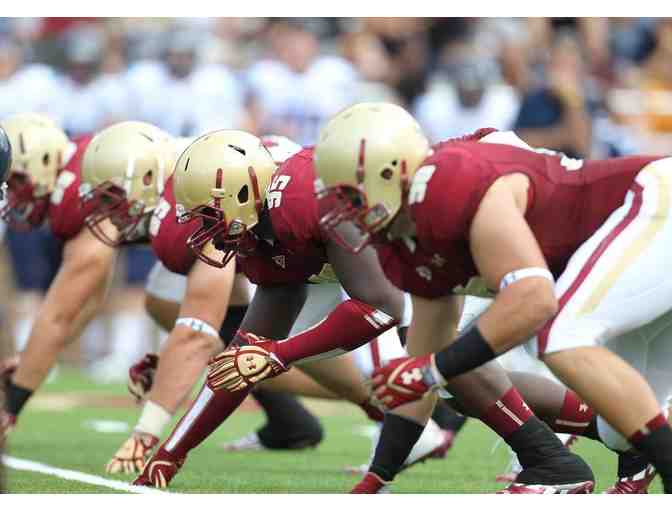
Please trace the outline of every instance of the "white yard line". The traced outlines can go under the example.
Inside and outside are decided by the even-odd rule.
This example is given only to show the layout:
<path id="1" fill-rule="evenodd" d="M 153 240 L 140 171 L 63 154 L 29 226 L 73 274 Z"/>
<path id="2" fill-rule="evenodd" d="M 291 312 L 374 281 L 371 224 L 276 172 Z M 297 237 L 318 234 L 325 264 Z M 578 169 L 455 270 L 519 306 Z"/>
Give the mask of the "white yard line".
<path id="1" fill-rule="evenodd" d="M 21 471 L 29 471 L 54 476 L 58 478 L 77 481 L 87 484 L 99 486 L 126 492 L 144 494 L 168 494 L 165 492 L 152 488 L 139 486 L 135 486 L 125 482 L 105 478 L 77 471 L 59 468 L 38 462 L 5 455 L 2 458 L 6 467 Z"/>

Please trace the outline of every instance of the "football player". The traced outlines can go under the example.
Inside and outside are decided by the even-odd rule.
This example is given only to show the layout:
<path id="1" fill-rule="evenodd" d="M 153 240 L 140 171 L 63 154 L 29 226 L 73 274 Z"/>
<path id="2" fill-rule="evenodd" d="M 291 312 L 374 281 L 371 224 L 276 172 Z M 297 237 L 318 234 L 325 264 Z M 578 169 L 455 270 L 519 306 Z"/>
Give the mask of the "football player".
<path id="1" fill-rule="evenodd" d="M 151 285 L 154 294 L 161 293 L 157 275 L 170 288 L 174 298 L 180 301 L 179 310 L 157 310 L 156 299 L 152 306 L 164 325 L 172 329 L 159 357 L 150 355 L 131 369 L 131 391 L 139 400 L 146 396 L 141 416 L 133 432 L 107 465 L 107 471 L 130 473 L 141 470 L 165 427 L 207 364 L 208 359 L 223 348 L 220 338 L 226 342 L 232 338 L 245 311 L 240 300 L 235 301 L 232 314 L 227 313 L 235 272 L 234 262 L 215 268 L 198 259 L 185 242 L 198 226 L 177 223 L 171 173 L 177 153 L 175 140 L 151 125 L 135 122 L 123 122 L 106 128 L 94 137 L 84 155 L 80 190 L 86 225 L 103 244 L 112 247 L 135 242 L 151 242 L 152 249 L 167 270 L 154 275 Z M 313 418 L 296 402 L 271 392 L 263 392 L 260 399 L 275 429 L 266 431 L 266 438 L 275 448 L 297 448 L 313 446 L 322 439 L 320 428 L 313 434 L 305 421 Z M 369 394 L 359 374 L 348 359 L 312 363 L 302 368 L 329 389 L 361 406 L 371 416 L 382 419 L 381 412 L 369 403 Z M 175 296 L 175 275 L 186 276 L 178 285 L 185 284 L 183 296 Z M 271 157 L 270 163 L 275 169 L 276 161 Z"/>
<path id="2" fill-rule="evenodd" d="M 116 235 L 114 227 L 99 216 L 91 215 L 88 220 L 79 202 L 82 158 L 93 137 L 88 135 L 70 142 L 62 131 L 50 119 L 34 114 L 20 114 L 1 122 L 16 150 L 8 182 L 7 202 L 2 210 L 3 219 L 13 228 L 28 229 L 36 227 L 48 220 L 52 234 L 65 242 L 62 264 L 39 312 L 27 345 L 18 364 L 2 364 L 2 372 L 13 373 L 7 384 L 7 399 L 0 413 L 0 431 L 3 436 L 14 427 L 17 417 L 34 391 L 41 385 L 59 354 L 79 333 L 102 305 L 115 260 Z M 173 146 L 167 134 L 147 124 L 125 123 L 113 131 L 117 137 L 122 131 L 135 141 L 126 148 L 135 151 L 138 172 L 154 162 L 153 177 L 132 174 L 140 179 L 131 183 L 145 202 L 139 216 L 148 220 L 158 200 L 159 171 L 169 172 L 177 156 L 178 147 Z M 150 400 L 146 404 L 140 423 L 145 426 L 126 443 L 125 456 L 108 464 L 111 470 L 132 470 L 142 466 L 142 458 L 153 441 L 151 436 L 169 416 L 161 406 Z M 304 411 L 303 416 L 311 419 L 305 428 L 301 419 L 293 421 L 299 435 L 305 431 L 313 443 L 320 440 L 321 433 L 313 418 Z M 126 222 L 124 241 L 129 242 L 140 238 L 140 229 L 145 228 L 135 217 L 121 219 Z M 186 343 L 197 351 L 212 340 L 189 337 Z M 233 278 L 230 273 L 219 271 L 214 278 Z M 103 194 L 99 197 L 108 204 L 113 195 Z M 265 405 L 276 398 L 272 395 L 265 399 Z M 201 355 L 204 364 L 210 354 Z M 102 244 L 96 237 L 110 241 Z M 177 387 L 182 381 L 172 380 Z M 84 228 L 87 222 L 91 229 Z M 107 157 L 109 152 L 99 156 Z"/>
<path id="3" fill-rule="evenodd" d="M 62 130 L 46 117 L 34 114 L 18 114 L 0 122 L 9 137 L 13 150 L 13 160 L 7 183 L 6 201 L 0 214 L 10 227 L 21 230 L 34 228 L 49 220 L 52 234 L 64 242 L 63 260 L 55 279 L 46 295 L 31 331 L 27 345 L 20 362 L 7 384 L 7 397 L 4 408 L 0 412 L 0 433 L 5 434 L 14 427 L 17 417 L 33 392 L 41 385 L 59 354 L 71 339 L 75 338 L 101 305 L 105 296 L 107 279 L 114 264 L 114 250 L 102 245 L 84 227 L 78 201 L 79 171 L 84 150 L 92 136 L 84 136 L 70 141 Z"/>
<path id="4" fill-rule="evenodd" d="M 11 147 L 8 136 L 2 127 L 0 127 L 0 199 L 3 198 L 5 187 L 5 182 L 11 166 L 12 156 Z M 2 460 L 5 440 L 4 435 L 0 435 L 0 493 L 5 493 L 4 471 L 3 462 Z M 0 378 L 0 402 L 4 402 L 5 396 L 5 381 Z"/>
<path id="5" fill-rule="evenodd" d="M 403 309 L 403 294 L 386 280 L 372 248 L 355 255 L 321 234 L 314 191 L 313 149 L 305 149 L 289 159 L 275 172 L 260 141 L 250 134 L 223 129 L 200 137 L 180 156 L 174 175 L 176 210 L 182 221 L 198 221 L 199 227 L 187 241 L 203 262 L 222 268 L 236 255 L 243 271 L 258 288 L 237 334 L 237 344 L 211 360 L 207 380 L 198 397 L 167 440 L 147 464 L 136 484 L 166 487 L 183 464 L 188 453 L 234 411 L 257 381 L 282 373 L 292 364 L 356 349 L 399 323 Z M 450 391 L 458 397 L 462 409 L 481 419 L 497 432 L 522 456 L 525 469 L 520 479 L 521 485 L 552 485 L 558 490 L 587 491 L 592 490 L 592 472 L 579 458 L 569 453 L 546 426 L 536 419 L 500 367 L 495 363 L 452 381 Z M 351 298 L 337 305 L 319 325 L 287 338 L 293 322 L 305 301 L 307 282 L 337 278 Z M 420 422 L 397 414 L 387 414 L 380 442 L 387 444 L 385 465 L 394 465 L 395 474 L 410 452 L 399 448 L 399 437 L 413 437 L 409 442 L 411 448 L 421 434 L 428 416 Z"/>
<path id="6" fill-rule="evenodd" d="M 528 344 L 559 379 L 575 390 L 599 415 L 599 433 L 609 447 L 625 451 L 631 446 L 646 456 L 660 474 L 666 493 L 672 492 L 672 431 L 661 409 L 672 392 L 669 364 L 672 287 L 672 260 L 665 251 L 672 241 L 672 159 L 656 157 L 632 157 L 598 161 L 575 160 L 556 153 L 503 143 L 503 135 L 486 130 L 470 138 L 431 147 L 415 120 L 399 106 L 379 104 L 358 104 L 336 115 L 322 130 L 315 155 L 322 225 L 334 238 L 356 251 L 373 242 L 387 277 L 403 289 L 415 284 L 414 317 L 409 336 L 425 337 L 436 347 L 420 356 L 396 360 L 377 372 L 374 378 L 377 395 L 391 408 L 418 405 L 417 399 L 533 337 Z M 453 320 L 459 305 L 453 294 L 459 288 L 496 292 L 494 302 L 471 329 L 453 339 Z M 339 233 L 344 223 L 355 225 L 360 234 L 354 243 Z M 478 276 L 482 284 L 469 285 Z M 435 341 L 444 337 L 448 347 Z"/>

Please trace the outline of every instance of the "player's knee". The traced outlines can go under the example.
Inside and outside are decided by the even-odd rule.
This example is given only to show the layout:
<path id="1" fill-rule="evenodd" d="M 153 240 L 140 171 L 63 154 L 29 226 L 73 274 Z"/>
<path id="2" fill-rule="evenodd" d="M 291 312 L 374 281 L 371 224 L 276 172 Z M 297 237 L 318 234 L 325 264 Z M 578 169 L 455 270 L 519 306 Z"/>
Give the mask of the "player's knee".
<path id="1" fill-rule="evenodd" d="M 183 341 L 184 345 L 188 347 L 190 351 L 208 356 L 209 357 L 217 353 L 221 347 L 221 342 L 219 338 L 212 335 L 209 335 L 194 331 L 187 334 Z"/>
<path id="2" fill-rule="evenodd" d="M 525 307 L 530 316 L 531 320 L 540 325 L 544 324 L 558 313 L 558 301 L 554 294 L 552 287 L 550 287 L 547 281 L 540 279 L 532 279 L 528 282 L 519 282 L 525 284 L 526 288 L 524 301 L 529 305 Z"/>

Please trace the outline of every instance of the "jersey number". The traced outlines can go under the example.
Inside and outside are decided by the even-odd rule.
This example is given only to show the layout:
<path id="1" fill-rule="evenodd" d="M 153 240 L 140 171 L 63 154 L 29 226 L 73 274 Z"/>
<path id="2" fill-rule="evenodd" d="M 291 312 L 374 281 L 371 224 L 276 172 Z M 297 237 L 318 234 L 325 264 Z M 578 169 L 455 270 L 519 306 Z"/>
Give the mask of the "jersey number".
<path id="1" fill-rule="evenodd" d="M 65 192 L 70 185 L 76 180 L 76 175 L 69 171 L 63 170 L 59 175 L 56 182 L 54 190 L 51 195 L 50 199 L 51 203 L 55 205 L 59 205 L 63 200 Z"/>
<path id="2" fill-rule="evenodd" d="M 149 229 L 150 235 L 155 238 L 158 235 L 159 229 L 163 220 L 171 210 L 171 205 L 168 201 L 163 198 L 161 198 L 151 217 Z"/>
<path id="3" fill-rule="evenodd" d="M 283 175 L 279 175 L 274 177 L 270 185 L 268 190 L 267 197 L 268 209 L 272 208 L 279 207 L 281 203 L 282 197 L 282 192 L 287 186 L 292 176 Z"/>
<path id="4" fill-rule="evenodd" d="M 435 165 L 420 167 L 413 178 L 409 194 L 409 204 L 419 203 L 424 200 L 428 184 L 428 183 L 436 169 Z"/>

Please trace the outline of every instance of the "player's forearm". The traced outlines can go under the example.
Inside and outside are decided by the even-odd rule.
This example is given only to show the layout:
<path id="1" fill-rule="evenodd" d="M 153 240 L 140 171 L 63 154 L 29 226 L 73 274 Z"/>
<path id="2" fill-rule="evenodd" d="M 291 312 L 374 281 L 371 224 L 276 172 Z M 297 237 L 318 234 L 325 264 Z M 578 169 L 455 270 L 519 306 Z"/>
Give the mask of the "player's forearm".
<path id="1" fill-rule="evenodd" d="M 174 413 L 185 399 L 207 365 L 208 360 L 222 346 L 218 338 L 192 330 L 183 326 L 177 326 L 170 335 L 161 353 L 154 384 L 148 398 L 162 407 L 168 412 Z"/>
<path id="2" fill-rule="evenodd" d="M 65 347 L 69 338 L 70 327 L 64 323 L 51 321 L 49 315 L 39 315 L 34 324 L 25 349 L 21 355 L 20 362 L 13 379 L 17 385 L 34 391 L 41 385 L 56 362 L 59 355 Z"/>
<path id="3" fill-rule="evenodd" d="M 385 313 L 357 300 L 351 299 L 340 304 L 321 322 L 312 328 L 280 342 L 276 351 L 282 361 L 288 364 L 299 361 L 306 362 L 312 359 L 332 357 L 354 349 L 369 342 L 384 332 L 397 324 L 397 320 Z"/>

